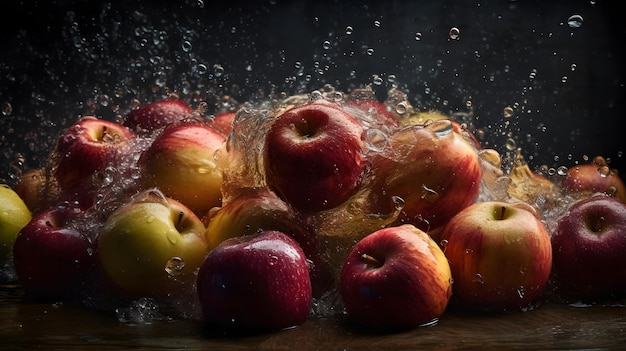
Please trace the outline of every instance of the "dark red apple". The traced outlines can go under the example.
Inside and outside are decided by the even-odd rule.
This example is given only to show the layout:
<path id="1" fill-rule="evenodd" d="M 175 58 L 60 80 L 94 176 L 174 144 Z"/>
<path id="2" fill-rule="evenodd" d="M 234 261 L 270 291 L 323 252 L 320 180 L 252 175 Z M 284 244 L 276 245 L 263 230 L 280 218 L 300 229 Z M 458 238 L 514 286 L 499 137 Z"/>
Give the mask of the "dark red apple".
<path id="1" fill-rule="evenodd" d="M 13 249 L 13 256 L 16 275 L 25 289 L 28 296 L 39 299 L 76 299 L 86 287 L 94 266 L 93 246 L 91 240 L 78 223 L 85 214 L 80 208 L 59 205 L 45 209 L 32 218 L 30 222 L 23 228 L 17 237 Z"/>
<path id="2" fill-rule="evenodd" d="M 51 157 L 53 165 L 52 171 L 55 178 L 62 190 L 73 189 L 71 188 L 83 181 L 89 182 L 89 178 L 120 158 L 129 150 L 130 142 L 135 136 L 133 132 L 118 123 L 101 119 L 91 116 L 82 118 L 66 129 L 58 139 Z"/>
<path id="3" fill-rule="evenodd" d="M 449 262 L 454 281 L 452 301 L 455 305 L 466 309 L 482 311 L 514 311 L 531 307 L 543 293 L 549 278 L 552 262 L 552 251 L 547 230 L 534 208 L 524 203 L 510 203 L 494 201 L 484 201 L 467 207 L 452 218 L 442 230 L 439 242 Z"/>
<path id="4" fill-rule="evenodd" d="M 269 129 L 266 135 L 264 149 L 264 161 L 267 182 L 270 188 L 274 190 L 284 199 L 298 210 L 315 212 L 335 207 L 350 197 L 359 187 L 365 165 L 363 135 L 363 128 L 356 119 L 337 106 L 327 103 L 312 102 L 291 109 L 278 116 Z"/>
<path id="5" fill-rule="evenodd" d="M 615 169 L 611 169 L 604 158 L 600 157 L 596 157 L 591 163 L 574 166 L 569 168 L 565 177 L 562 181 L 561 185 L 565 193 L 579 198 L 587 197 L 594 193 L 601 192 L 617 198 L 626 203 L 626 187 Z"/>
<path id="6" fill-rule="evenodd" d="M 124 125 L 137 132 L 146 132 L 150 133 L 163 128 L 170 124 L 188 119 L 193 118 L 193 109 L 185 102 L 177 98 L 167 98 L 142 105 L 138 108 L 130 111 L 123 122 Z"/>
<path id="7" fill-rule="evenodd" d="M 283 233 L 276 231 L 265 231 L 259 234 L 227 239 L 209 253 L 199 270 L 197 278 L 197 289 L 202 310 L 204 323 L 211 329 L 234 331 L 269 331 L 298 326 L 307 319 L 312 300 L 311 284 L 309 276 L 309 269 L 305 254 L 295 240 Z"/>
<path id="8" fill-rule="evenodd" d="M 583 299 L 588 301 L 602 298 L 623 296 L 626 292 L 626 204 L 613 197 L 598 194 L 579 201 L 573 204 L 563 216 L 559 218 L 551 239 L 553 255 L 553 276 L 557 289 L 558 294 L 568 299 Z"/>
<path id="9" fill-rule="evenodd" d="M 340 290 L 349 321 L 356 326 L 370 330 L 405 329 L 434 322 L 444 313 L 452 293 L 452 279 L 450 267 L 443 252 L 429 235 L 413 226 L 407 224 L 396 227 L 389 227 L 377 231 L 358 241 L 348 256 L 341 272 Z"/>

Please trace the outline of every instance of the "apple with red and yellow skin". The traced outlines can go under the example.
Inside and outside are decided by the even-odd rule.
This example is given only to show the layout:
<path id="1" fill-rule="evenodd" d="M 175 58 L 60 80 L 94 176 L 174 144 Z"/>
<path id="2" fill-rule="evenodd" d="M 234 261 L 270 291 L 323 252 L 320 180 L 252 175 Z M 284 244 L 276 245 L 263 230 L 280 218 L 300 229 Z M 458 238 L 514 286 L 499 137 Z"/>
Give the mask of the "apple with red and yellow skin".
<path id="1" fill-rule="evenodd" d="M 215 154 L 224 144 L 225 140 L 224 136 L 205 123 L 198 122 L 182 123 L 168 125 L 154 140 L 147 150 L 142 153 L 139 163 L 143 170 L 143 182 L 144 188 L 158 187 L 166 196 L 176 199 L 192 210 L 198 216 L 203 216 L 209 209 L 221 205 L 222 170 L 217 165 L 214 158 Z"/>
<path id="2" fill-rule="evenodd" d="M 89 182 L 89 178 L 109 165 L 116 162 L 130 147 L 130 141 L 134 139 L 135 135 L 132 131 L 118 123 L 97 118 L 93 116 L 87 116 L 80 119 L 66 129 L 58 139 L 51 156 L 53 164 L 52 173 L 62 190 L 71 190 L 76 185 L 82 182 Z"/>
<path id="3" fill-rule="evenodd" d="M 342 268 L 339 287 L 349 321 L 355 326 L 369 330 L 385 330 L 413 328 L 423 324 L 435 322 L 445 311 L 452 293 L 452 277 L 450 267 L 443 252 L 436 242 L 426 233 L 409 224 L 393 227 L 389 227 L 375 231 L 357 242 L 348 256 Z"/>
<path id="4" fill-rule="evenodd" d="M 296 241 L 285 233 L 271 230 L 256 234 L 227 239 L 209 253 L 199 269 L 197 277 L 197 289 L 203 316 L 203 321 L 212 331 L 243 332 L 273 331 L 298 326 L 307 319 L 312 300 L 312 290 L 306 256 Z"/>
<path id="5" fill-rule="evenodd" d="M 126 116 L 122 124 L 128 127 L 132 130 L 139 133 L 151 133 L 167 126 L 173 123 L 194 118 L 192 107 L 185 102 L 177 98 L 172 97 L 156 101 L 142 105 L 138 108 L 130 111 Z"/>
<path id="6" fill-rule="evenodd" d="M 13 261 L 16 274 L 28 297 L 35 299 L 51 300 L 58 299 L 69 300 L 79 298 L 86 289 L 94 267 L 93 244 L 88 234 L 79 223 L 86 214 L 81 208 L 64 205 L 48 207 L 36 214 L 20 232 L 15 241 L 13 248 Z"/>
<path id="7" fill-rule="evenodd" d="M 359 188 L 366 163 L 364 155 L 363 128 L 355 118 L 336 105 L 314 101 L 285 111 L 274 120 L 266 134 L 265 138 L 263 159 L 268 186 L 298 211 L 315 212 L 332 208 L 347 200 Z"/>
<path id="8" fill-rule="evenodd" d="M 552 274 L 557 293 L 564 298 L 591 301 L 598 299 L 620 297 L 626 295 L 626 226 L 626 204 L 618 199 L 602 194 L 597 194 L 574 203 L 558 220 L 551 238 L 553 257 L 553 269 Z"/>
<path id="9" fill-rule="evenodd" d="M 594 193 L 601 192 L 613 196 L 626 203 L 626 187 L 615 169 L 610 169 L 603 157 L 596 157 L 592 163 L 573 166 L 569 168 L 565 176 L 562 180 L 561 186 L 564 192 L 579 198 L 587 197 Z"/>
<path id="10" fill-rule="evenodd" d="M 461 211 L 450 220 L 441 232 L 440 243 L 449 262 L 454 281 L 452 301 L 458 306 L 471 310 L 490 311 L 518 310 L 529 307 L 536 302 L 547 284 L 550 275 L 552 262 L 552 249 L 547 231 L 534 208 L 524 203 L 510 203 L 495 201 L 486 201 L 474 204 Z"/>
<path id="11" fill-rule="evenodd" d="M 328 289 L 331 283 L 330 270 L 322 259 L 316 243 L 315 232 L 307 229 L 296 211 L 273 192 L 266 188 L 243 189 L 240 194 L 235 197 L 222 207 L 211 210 L 204 220 L 209 249 L 212 250 L 224 241 L 230 238 L 257 234 L 262 231 L 275 230 L 287 234 L 296 240 L 312 264 L 310 273 L 315 298 Z"/>
<path id="12" fill-rule="evenodd" d="M 189 209 L 178 201 L 166 197 L 155 188 L 139 194 L 113 212 L 103 224 L 96 241 L 96 251 L 99 264 L 105 274 L 121 293 L 129 296 L 152 297 L 163 297 L 175 294 L 183 289 L 189 289 L 195 277 L 194 272 L 201 264 L 208 251 L 207 241 L 205 235 L 205 227 L 199 218 Z"/>
<path id="13" fill-rule="evenodd" d="M 408 126 L 392 134 L 385 149 L 371 156 L 371 179 L 369 199 L 371 213 L 390 214 L 397 210 L 399 199 L 402 205 L 396 224 L 407 223 L 434 234 L 455 215 L 476 200 L 479 193 L 482 171 L 476 150 L 473 145 L 453 130 L 453 123 L 448 120 L 442 120 L 422 125 Z"/>
<path id="14" fill-rule="evenodd" d="M 9 259 L 9 255 L 20 230 L 31 220 L 32 215 L 30 210 L 18 193 L 6 184 L 0 184 L 0 265 Z"/>

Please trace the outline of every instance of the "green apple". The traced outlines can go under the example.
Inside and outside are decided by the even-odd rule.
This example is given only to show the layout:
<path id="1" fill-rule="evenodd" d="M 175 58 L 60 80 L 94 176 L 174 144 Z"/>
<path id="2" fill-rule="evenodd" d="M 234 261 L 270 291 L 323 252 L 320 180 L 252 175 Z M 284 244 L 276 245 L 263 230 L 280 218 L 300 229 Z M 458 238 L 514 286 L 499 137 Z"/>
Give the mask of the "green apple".
<path id="1" fill-rule="evenodd" d="M 32 214 L 20 196 L 11 188 L 7 185 L 2 184 L 0 187 L 0 263 L 4 262 L 11 251 L 16 238 L 20 231 L 31 219 Z"/>
<path id="2" fill-rule="evenodd" d="M 104 273 L 122 292 L 134 296 L 149 296 L 158 297 L 171 296 L 189 287 L 195 280 L 195 272 L 208 252 L 204 224 L 191 210 L 179 202 L 163 195 L 157 190 L 149 190 L 116 209 L 105 222 L 96 242 L 97 257 Z"/>

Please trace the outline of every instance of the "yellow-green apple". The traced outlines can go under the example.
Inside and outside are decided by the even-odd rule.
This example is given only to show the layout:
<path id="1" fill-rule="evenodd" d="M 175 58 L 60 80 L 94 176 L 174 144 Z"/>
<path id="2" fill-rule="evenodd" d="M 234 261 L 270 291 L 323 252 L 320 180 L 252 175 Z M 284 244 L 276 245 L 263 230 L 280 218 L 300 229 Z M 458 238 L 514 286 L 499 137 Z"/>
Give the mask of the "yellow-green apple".
<path id="1" fill-rule="evenodd" d="M 569 168 L 561 184 L 563 191 L 577 198 L 587 197 L 594 193 L 601 192 L 617 198 L 626 203 L 626 187 L 615 169 L 611 169 L 603 157 L 596 157 L 591 163 L 573 166 Z"/>
<path id="2" fill-rule="evenodd" d="M 285 233 L 270 230 L 256 234 L 227 239 L 209 253 L 199 269 L 197 280 L 197 290 L 205 324 L 213 329 L 235 332 L 250 331 L 272 331 L 297 326 L 306 320 L 311 306 L 312 292 L 307 259 L 301 248 L 296 241 Z"/>
<path id="3" fill-rule="evenodd" d="M 366 162 L 364 156 L 363 128 L 355 118 L 337 106 L 329 103 L 311 102 L 291 109 L 276 117 L 266 134 L 264 148 L 264 163 L 267 185 L 298 210 L 314 212 L 332 208 L 347 200 L 359 188 Z"/>
<path id="4" fill-rule="evenodd" d="M 229 238 L 257 234 L 262 231 L 274 230 L 286 233 L 296 240 L 311 263 L 310 272 L 315 297 L 325 292 L 331 283 L 330 272 L 322 258 L 316 244 L 315 232 L 307 229 L 295 210 L 268 188 L 253 188 L 244 190 L 222 207 L 215 209 L 203 220 L 207 228 L 206 235 L 210 250 L 214 249 L 222 242 Z"/>
<path id="5" fill-rule="evenodd" d="M 192 210 L 198 216 L 203 216 L 208 210 L 221 204 L 222 171 L 217 165 L 214 159 L 216 151 L 224 145 L 225 139 L 223 135 L 205 123 L 197 122 L 182 122 L 169 125 L 157 136 L 147 150 L 143 152 L 139 160 L 140 165 L 143 169 L 143 182 L 145 188 L 158 187 L 166 196 L 176 199 Z"/>
<path id="6" fill-rule="evenodd" d="M 205 227 L 201 221 L 192 211 L 176 200 L 166 197 L 155 188 L 139 194 L 113 212 L 104 223 L 96 241 L 96 250 L 99 264 L 106 275 L 119 289 L 121 293 L 131 296 L 150 297 L 162 297 L 175 294 L 190 287 L 194 280 L 194 272 L 199 267 L 208 251 L 206 239 L 204 235 Z"/>
<path id="7" fill-rule="evenodd" d="M 142 105 L 138 108 L 130 111 L 126 116 L 122 124 L 128 127 L 132 130 L 139 133 L 151 133 L 163 128 L 170 124 L 188 119 L 194 119 L 192 107 L 185 102 L 178 98 L 167 98 Z"/>
<path id="8" fill-rule="evenodd" d="M 6 184 L 0 184 L 0 265 L 7 261 L 9 255 L 12 249 L 17 236 L 20 231 L 31 219 L 32 215 L 30 210 L 18 193 Z"/>
<path id="9" fill-rule="evenodd" d="M 552 251 L 547 230 L 534 208 L 524 203 L 511 203 L 495 201 L 485 201 L 471 205 L 454 216 L 442 230 L 440 243 L 449 262 L 454 280 L 452 302 L 463 308 L 485 311 L 517 310 L 530 307 L 535 303 L 547 284 L 552 264 Z"/>
<path id="10" fill-rule="evenodd" d="M 602 298 L 623 296 L 626 292 L 626 204 L 613 197 L 598 194 L 575 202 L 558 220 L 554 231 L 551 237 L 553 256 L 553 278 L 558 294 L 567 299 L 583 299 L 588 301 Z"/>
<path id="11" fill-rule="evenodd" d="M 452 122 L 448 120 L 441 120 L 423 125 L 407 126 L 391 135 L 386 149 L 371 156 L 372 171 L 369 198 L 372 213 L 390 214 L 397 210 L 399 201 L 403 203 L 397 222 L 412 224 L 436 237 L 435 233 L 456 214 L 476 200 L 479 192 L 482 172 L 476 149 L 461 134 L 454 132 Z"/>
<path id="12" fill-rule="evenodd" d="M 443 252 L 436 242 L 426 233 L 409 224 L 393 227 L 389 227 L 375 231 L 357 242 L 348 256 L 342 268 L 339 287 L 349 321 L 357 327 L 372 330 L 405 329 L 436 321 L 445 311 L 452 293 L 452 279 L 450 267 Z"/>
<path id="13" fill-rule="evenodd" d="M 80 224 L 85 214 L 83 210 L 77 207 L 61 205 L 47 208 L 36 214 L 20 232 L 15 241 L 13 249 L 13 259 L 16 275 L 30 298 L 50 300 L 57 299 L 74 299 L 79 298 L 87 286 L 94 266 L 93 245 L 89 235 Z"/>

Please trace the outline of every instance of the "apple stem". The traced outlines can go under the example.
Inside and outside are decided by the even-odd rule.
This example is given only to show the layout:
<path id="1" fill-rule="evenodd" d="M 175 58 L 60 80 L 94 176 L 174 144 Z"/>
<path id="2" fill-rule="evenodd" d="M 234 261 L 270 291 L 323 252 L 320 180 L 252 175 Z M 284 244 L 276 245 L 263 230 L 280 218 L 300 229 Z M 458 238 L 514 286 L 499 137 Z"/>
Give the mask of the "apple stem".
<path id="1" fill-rule="evenodd" d="M 371 266 L 379 267 L 382 266 L 381 262 L 375 258 L 367 254 L 363 253 L 360 257 L 365 263 Z"/>
<path id="2" fill-rule="evenodd" d="M 177 227 L 179 226 L 184 216 L 184 215 L 183 211 L 180 211 L 178 215 Z"/>
<path id="3" fill-rule="evenodd" d="M 504 206 L 502 206 L 501 209 L 500 217 L 499 220 L 503 220 L 505 216 L 506 207 Z"/>

